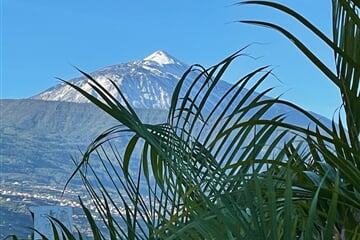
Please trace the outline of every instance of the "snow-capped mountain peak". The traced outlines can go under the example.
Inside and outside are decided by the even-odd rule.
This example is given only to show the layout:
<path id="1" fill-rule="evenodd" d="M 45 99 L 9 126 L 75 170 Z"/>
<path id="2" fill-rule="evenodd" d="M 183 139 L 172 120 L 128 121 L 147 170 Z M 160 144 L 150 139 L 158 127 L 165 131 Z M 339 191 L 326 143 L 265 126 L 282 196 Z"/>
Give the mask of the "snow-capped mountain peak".
<path id="1" fill-rule="evenodd" d="M 121 102 L 119 103 L 124 103 L 123 96 L 134 108 L 141 109 L 161 109 L 168 110 L 171 104 L 171 100 L 174 89 L 182 75 L 188 69 L 188 65 L 172 57 L 164 51 L 157 51 L 142 60 L 138 60 L 106 67 L 89 74 L 110 93 Z M 67 84 L 61 83 L 30 98 L 51 101 L 64 101 L 80 103 L 89 101 L 80 93 Z M 212 111 L 213 107 L 222 99 L 224 94 L 233 86 L 229 83 L 224 81 L 219 81 L 217 85 L 203 107 L 204 114 Z M 182 83 L 181 91 L 187 91 L 191 86 L 192 92 L 200 98 L 206 89 L 202 81 L 198 79 L 198 84 L 193 85 L 195 77 L 198 77 L 197 72 L 190 72 L 190 75 L 187 76 Z M 268 115 L 269 117 L 284 113 L 289 117 L 287 119 L 293 123 L 298 123 L 304 126 L 309 123 L 306 119 L 287 107 L 279 106 L 275 106 Z M 68 80 L 90 94 L 101 99 L 98 93 L 94 92 L 86 77 L 83 76 Z M 246 89 L 238 95 L 246 94 Z M 116 87 L 108 80 L 110 79 L 115 83 Z M 195 96 L 188 95 L 189 100 Z M 118 89 L 121 89 L 122 95 L 119 94 Z M 228 102 L 221 100 L 223 105 Z M 256 93 L 251 97 L 257 97 Z"/>
<path id="2" fill-rule="evenodd" d="M 174 88 L 184 72 L 187 70 L 188 66 L 170 55 L 163 51 L 156 51 L 144 59 L 105 67 L 89 74 L 109 92 L 121 101 L 122 101 L 117 89 L 112 85 L 108 79 L 113 80 L 121 90 L 127 99 L 134 107 L 139 108 L 168 109 L 170 105 L 171 97 Z M 89 102 L 86 98 L 67 84 L 61 83 L 38 94 L 30 98 L 37 99 L 55 101 L 84 102 Z M 92 90 L 91 86 L 88 83 L 88 79 L 84 77 L 77 78 L 68 80 L 86 91 L 97 96 Z"/>
<path id="3" fill-rule="evenodd" d="M 153 53 L 147 57 L 142 60 L 146 61 L 150 61 L 155 62 L 162 66 L 164 65 L 173 64 L 180 64 L 180 62 L 174 58 L 164 51 L 160 50 Z"/>

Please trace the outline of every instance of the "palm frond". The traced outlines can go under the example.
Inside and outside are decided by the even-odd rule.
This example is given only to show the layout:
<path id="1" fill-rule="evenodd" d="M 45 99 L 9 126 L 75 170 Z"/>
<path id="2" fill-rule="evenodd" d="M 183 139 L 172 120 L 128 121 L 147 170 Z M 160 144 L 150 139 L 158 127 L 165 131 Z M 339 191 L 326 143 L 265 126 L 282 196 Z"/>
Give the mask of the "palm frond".
<path id="1" fill-rule="evenodd" d="M 225 89 L 222 96 L 214 96 L 214 89 L 221 88 L 221 78 L 234 59 L 242 55 L 240 51 L 207 69 L 195 64 L 183 75 L 175 89 L 167 122 L 159 124 L 150 124 L 142 123 L 130 105 L 123 106 L 90 76 L 85 74 L 99 99 L 85 92 L 76 86 L 71 85 L 99 107 L 119 121 L 120 125 L 110 129 L 102 134 L 91 143 L 73 174 L 80 173 L 89 193 L 104 224 L 110 229 L 110 236 L 135 239 L 164 236 L 171 237 L 187 236 L 220 237 L 251 236 L 270 222 L 264 218 L 269 213 L 273 221 L 276 216 L 277 204 L 275 198 L 276 189 L 272 190 L 270 209 L 265 210 L 254 205 L 254 198 L 262 199 L 263 192 L 259 182 L 250 174 L 266 170 L 274 157 L 280 166 L 283 161 L 283 151 L 273 151 L 288 138 L 288 132 L 275 125 L 268 125 L 261 121 L 271 121 L 281 123 L 284 119 L 282 115 L 266 120 L 267 113 L 279 99 L 270 99 L 265 96 L 271 89 L 260 93 L 256 91 L 261 84 L 272 73 L 265 67 L 259 68 L 243 77 L 232 87 Z M 230 203 L 235 197 L 241 199 L 236 193 L 233 197 L 227 195 L 238 192 L 244 194 L 243 190 L 249 181 L 254 181 L 257 185 L 257 189 L 252 196 L 246 196 L 246 204 L 239 206 Z M 120 154 L 117 149 L 115 140 L 125 134 L 130 134 L 128 143 Z M 278 227 L 270 224 L 273 236 L 277 236 Z M 256 220 L 259 213 L 263 221 Z M 134 173 L 134 165 L 138 169 Z"/>
<path id="2" fill-rule="evenodd" d="M 283 127 L 302 133 L 306 136 L 307 148 L 310 154 L 309 162 L 311 163 L 303 173 L 299 172 L 298 176 L 302 180 L 293 182 L 297 188 L 293 195 L 306 199 L 316 191 L 318 198 L 317 208 L 320 219 L 328 217 L 326 225 L 324 219 L 316 222 L 324 221 L 325 231 L 326 236 L 334 236 L 334 232 L 346 232 L 346 237 L 355 237 L 360 224 L 359 217 L 359 162 L 360 158 L 359 151 L 360 137 L 359 126 L 360 116 L 358 110 L 360 106 L 359 84 L 360 80 L 360 37 L 359 30 L 360 22 L 358 1 L 332 0 L 333 10 L 333 40 L 330 39 L 301 15 L 283 5 L 267 1 L 245 1 L 240 3 L 266 6 L 283 12 L 296 19 L 305 27 L 311 31 L 333 50 L 335 58 L 336 68 L 334 72 L 329 68 L 298 38 L 289 31 L 276 24 L 260 21 L 241 21 L 243 22 L 271 28 L 281 33 L 295 44 L 338 88 L 342 98 L 346 120 L 346 128 L 339 115 L 338 125 L 333 121 L 331 129 L 322 125 L 318 121 L 314 121 L 317 127 L 313 129 L 302 129 L 289 125 Z M 296 109 L 311 118 L 302 109 Z M 322 188 L 318 187 L 322 182 Z M 333 191 L 334 187 L 337 191 Z"/>

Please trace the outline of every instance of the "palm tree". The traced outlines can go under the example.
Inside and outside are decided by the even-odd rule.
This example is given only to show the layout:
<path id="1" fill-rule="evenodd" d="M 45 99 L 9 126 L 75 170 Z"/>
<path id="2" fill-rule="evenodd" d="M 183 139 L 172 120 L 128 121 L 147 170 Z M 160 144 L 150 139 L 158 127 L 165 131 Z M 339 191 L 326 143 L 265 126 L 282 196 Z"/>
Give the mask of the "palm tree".
<path id="1" fill-rule="evenodd" d="M 240 78 L 214 105 L 209 100 L 223 75 L 234 59 L 241 57 L 243 49 L 208 69 L 196 64 L 186 71 L 175 88 L 167 121 L 160 124 L 144 124 L 114 83 L 125 104 L 111 95 L 89 75 L 81 72 L 87 77 L 92 88 L 101 97 L 97 98 L 71 83 L 66 82 L 120 123 L 103 133 L 88 146 L 73 175 L 80 174 L 106 230 L 104 231 L 86 206 L 81 202 L 96 239 L 296 239 L 358 239 L 360 235 L 360 113 L 359 85 L 360 71 L 360 36 L 359 1 L 333 0 L 333 40 L 329 39 L 319 30 L 296 12 L 282 5 L 266 1 L 246 1 L 238 4 L 262 5 L 285 13 L 299 21 L 327 44 L 334 52 L 336 71 L 332 71 L 297 38 L 288 31 L 273 23 L 257 21 L 240 21 L 246 23 L 269 27 L 278 31 L 294 43 L 339 89 L 346 118 L 345 123 L 341 117 L 329 128 L 306 111 L 292 103 L 276 98 L 270 99 L 265 96 L 271 89 L 257 92 L 260 85 L 272 73 L 268 66 L 259 68 Z M 306 116 L 317 127 L 309 128 L 297 126 L 286 121 L 286 116 L 280 115 L 269 118 L 266 114 L 279 104 L 284 105 Z M 123 153 L 118 150 L 116 138 L 131 134 Z M 64 229 L 64 235 L 71 239 L 72 235 Z M 130 166 L 137 166 L 136 171 Z"/>
<path id="2" fill-rule="evenodd" d="M 105 111 L 118 120 L 121 124 L 102 134 L 89 146 L 77 168 L 81 175 L 96 206 L 108 229 L 112 231 L 107 234 L 116 238 L 136 239 L 161 238 L 206 238 L 225 239 L 231 236 L 260 238 L 268 233 L 259 230 L 272 223 L 266 220 L 268 214 L 258 208 L 259 202 L 265 202 L 261 187 L 263 180 L 276 182 L 271 177 L 261 173 L 269 164 L 270 156 L 281 162 L 286 154 L 283 150 L 275 151 L 288 137 L 286 130 L 276 131 L 279 127 L 264 124 L 266 114 L 278 100 L 265 98 L 266 90 L 257 95 L 256 90 L 271 72 L 265 67 L 257 69 L 243 77 L 232 88 L 228 89 L 215 105 L 209 101 L 223 74 L 233 60 L 241 55 L 241 50 L 213 67 L 205 69 L 198 65 L 190 68 L 180 80 L 174 92 L 171 106 L 166 123 L 153 125 L 142 123 L 136 113 L 123 97 L 125 107 L 90 76 L 85 73 L 93 89 L 101 96 L 102 100 L 97 99 L 72 83 L 68 83 Z M 110 140 L 129 132 L 133 133 L 123 154 L 119 153 Z M 111 194 L 109 187 L 103 184 L 104 178 L 99 178 L 101 172 L 106 172 L 116 194 Z M 93 156 L 101 161 L 101 169 L 90 162 Z M 138 164 L 138 172 L 131 173 L 129 167 Z M 283 121 L 283 116 L 275 116 L 270 120 L 279 122 Z M 275 202 L 271 209 L 272 216 L 276 214 Z M 186 91 L 182 91 L 183 85 L 190 86 Z M 245 88 L 252 81 L 256 82 L 251 87 Z M 290 187 L 290 176 L 286 182 L 286 186 Z M 271 187 L 273 197 L 275 197 L 275 188 Z M 99 189 L 94 188 L 94 179 Z M 193 81 L 194 73 L 198 73 Z M 291 200 L 290 192 L 287 197 Z M 257 219 L 260 213 L 262 218 Z"/>

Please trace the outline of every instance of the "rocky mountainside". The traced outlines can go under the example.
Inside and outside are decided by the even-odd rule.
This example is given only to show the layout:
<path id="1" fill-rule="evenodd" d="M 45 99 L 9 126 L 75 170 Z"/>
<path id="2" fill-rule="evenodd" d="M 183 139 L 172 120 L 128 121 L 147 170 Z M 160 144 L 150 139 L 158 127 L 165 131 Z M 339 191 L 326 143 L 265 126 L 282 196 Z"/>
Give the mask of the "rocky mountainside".
<path id="1" fill-rule="evenodd" d="M 95 79 L 112 94 L 120 99 L 117 90 L 107 79 L 113 80 L 116 84 L 124 92 L 127 100 L 136 108 L 168 109 L 170 105 L 171 95 L 174 88 L 178 80 L 187 69 L 187 65 L 172 57 L 163 51 L 157 51 L 142 60 L 106 67 L 92 73 L 91 76 Z M 81 103 L 87 101 L 81 94 L 75 91 L 69 86 L 64 83 L 62 83 L 44 91 L 41 93 L 32 97 L 32 99 L 59 101 L 65 101 Z M 86 91 L 91 92 L 91 88 L 87 82 L 86 77 L 82 77 L 69 80 L 79 86 Z"/>

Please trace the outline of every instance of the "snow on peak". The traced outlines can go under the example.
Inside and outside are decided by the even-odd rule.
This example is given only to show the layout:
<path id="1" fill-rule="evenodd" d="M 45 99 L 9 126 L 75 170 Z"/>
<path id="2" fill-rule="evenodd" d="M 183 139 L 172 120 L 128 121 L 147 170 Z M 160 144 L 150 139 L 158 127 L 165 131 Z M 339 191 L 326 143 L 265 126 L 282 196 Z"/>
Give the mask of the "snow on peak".
<path id="1" fill-rule="evenodd" d="M 168 54 L 165 52 L 160 50 L 158 51 L 157 51 L 148 56 L 149 57 L 144 58 L 144 61 L 152 61 L 158 63 L 159 65 L 174 64 L 178 64 L 178 61 L 176 60 Z"/>

